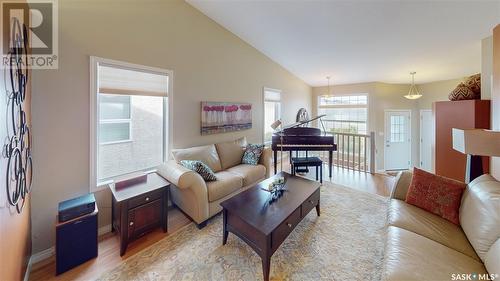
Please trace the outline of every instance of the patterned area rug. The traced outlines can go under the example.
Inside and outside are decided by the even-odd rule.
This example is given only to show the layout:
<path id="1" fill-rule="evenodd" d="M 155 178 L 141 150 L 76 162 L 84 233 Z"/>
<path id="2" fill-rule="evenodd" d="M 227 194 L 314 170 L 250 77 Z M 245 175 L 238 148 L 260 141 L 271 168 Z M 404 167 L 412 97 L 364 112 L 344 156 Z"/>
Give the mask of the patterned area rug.
<path id="1" fill-rule="evenodd" d="M 321 188 L 321 216 L 317 217 L 313 209 L 295 229 L 271 258 L 271 280 L 380 280 L 385 236 L 384 229 L 388 203 L 388 198 L 327 183 Z M 261 259 L 241 240 L 230 232 L 227 245 L 222 246 L 222 215 L 217 215 L 203 230 L 198 230 L 195 225 L 191 224 L 131 257 L 118 267 L 100 277 L 101 280 L 263 280 Z"/>

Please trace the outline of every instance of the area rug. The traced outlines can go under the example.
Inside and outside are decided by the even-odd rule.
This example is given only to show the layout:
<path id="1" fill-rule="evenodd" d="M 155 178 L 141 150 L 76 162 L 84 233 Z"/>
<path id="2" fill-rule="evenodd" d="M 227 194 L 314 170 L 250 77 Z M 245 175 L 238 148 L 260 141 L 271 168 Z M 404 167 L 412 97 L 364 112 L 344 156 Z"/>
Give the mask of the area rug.
<path id="1" fill-rule="evenodd" d="M 295 229 L 271 258 L 271 280 L 380 280 L 385 236 L 385 225 L 388 202 L 388 198 L 332 184 L 327 182 L 321 189 L 321 216 L 317 217 L 316 213 L 313 209 Z M 222 247 L 222 216 L 218 215 L 209 221 L 205 228 L 198 230 L 195 225 L 191 224 L 131 257 L 122 264 L 101 276 L 101 280 L 263 280 L 260 257 L 236 235 L 230 234 L 226 245 Z"/>

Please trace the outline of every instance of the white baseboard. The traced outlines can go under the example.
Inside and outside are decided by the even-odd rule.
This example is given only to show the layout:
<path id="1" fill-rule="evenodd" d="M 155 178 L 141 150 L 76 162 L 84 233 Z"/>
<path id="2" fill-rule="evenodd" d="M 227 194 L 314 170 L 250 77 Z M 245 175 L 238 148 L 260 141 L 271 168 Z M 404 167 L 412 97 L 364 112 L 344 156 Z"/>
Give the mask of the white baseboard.
<path id="1" fill-rule="evenodd" d="M 55 248 L 54 246 L 47 249 L 34 254 L 31 256 L 29 262 L 28 266 L 30 269 L 31 265 L 32 265 L 44 260 L 52 257 L 55 253 Z M 111 232 L 111 224 L 98 228 L 98 236 Z"/>
<path id="2" fill-rule="evenodd" d="M 29 279 L 30 274 L 33 262 L 32 264 L 32 255 L 29 259 L 28 263 L 24 277 L 23 281 L 28 281 Z"/>
<path id="3" fill-rule="evenodd" d="M 30 261 L 31 264 L 35 264 L 51 257 L 55 254 L 55 248 L 54 246 L 47 249 L 34 254 L 31 256 Z"/>
<path id="4" fill-rule="evenodd" d="M 111 224 L 110 224 L 103 226 L 98 229 L 98 236 L 100 236 L 107 233 L 111 232 Z"/>

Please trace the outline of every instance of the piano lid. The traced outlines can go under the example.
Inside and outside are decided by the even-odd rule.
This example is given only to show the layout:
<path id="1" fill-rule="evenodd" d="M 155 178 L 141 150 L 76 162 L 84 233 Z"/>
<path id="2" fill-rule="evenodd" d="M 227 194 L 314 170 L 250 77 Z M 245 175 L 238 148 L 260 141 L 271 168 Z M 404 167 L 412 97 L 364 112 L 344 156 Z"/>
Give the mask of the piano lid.
<path id="1" fill-rule="evenodd" d="M 285 126 L 283 126 L 283 130 L 291 128 L 299 127 L 300 126 L 319 119 L 326 116 L 326 114 L 324 114 L 313 118 L 299 122 L 296 122 L 292 124 Z"/>

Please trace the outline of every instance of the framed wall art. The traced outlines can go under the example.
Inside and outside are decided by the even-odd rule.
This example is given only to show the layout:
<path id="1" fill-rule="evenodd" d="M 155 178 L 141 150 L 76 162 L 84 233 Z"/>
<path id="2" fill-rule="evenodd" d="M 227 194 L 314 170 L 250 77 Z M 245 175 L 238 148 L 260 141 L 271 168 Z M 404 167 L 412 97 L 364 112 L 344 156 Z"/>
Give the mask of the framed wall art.
<path id="1" fill-rule="evenodd" d="M 204 135 L 251 129 L 252 127 L 252 104 L 248 103 L 220 102 L 201 102 L 201 134 Z"/>

